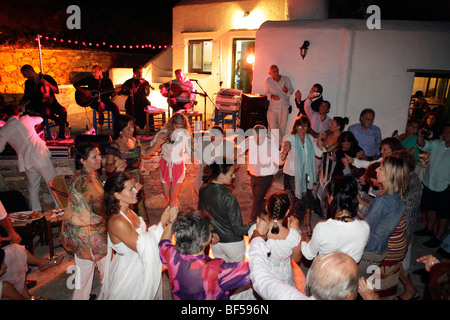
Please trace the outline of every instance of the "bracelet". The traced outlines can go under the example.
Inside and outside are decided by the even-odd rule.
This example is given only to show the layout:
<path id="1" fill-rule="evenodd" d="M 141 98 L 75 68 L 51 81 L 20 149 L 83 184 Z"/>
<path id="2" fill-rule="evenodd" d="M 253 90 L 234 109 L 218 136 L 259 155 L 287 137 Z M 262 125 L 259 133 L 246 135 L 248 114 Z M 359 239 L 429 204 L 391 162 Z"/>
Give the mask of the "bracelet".
<path id="1" fill-rule="evenodd" d="M 167 221 L 166 225 L 164 226 L 166 227 L 170 224 L 174 223 L 172 222 L 174 221 L 169 221 L 171 220 Z"/>

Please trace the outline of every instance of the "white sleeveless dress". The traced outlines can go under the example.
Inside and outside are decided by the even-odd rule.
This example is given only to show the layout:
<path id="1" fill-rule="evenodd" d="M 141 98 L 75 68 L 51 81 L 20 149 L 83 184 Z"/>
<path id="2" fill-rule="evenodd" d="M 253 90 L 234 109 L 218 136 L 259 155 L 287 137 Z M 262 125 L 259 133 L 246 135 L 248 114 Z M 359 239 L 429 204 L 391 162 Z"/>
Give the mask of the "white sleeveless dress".
<path id="1" fill-rule="evenodd" d="M 157 300 L 162 298 L 161 276 L 162 268 L 162 264 L 159 255 L 159 251 L 158 244 L 162 235 L 163 229 L 160 223 L 151 227 L 147 230 L 146 225 L 142 217 L 139 217 L 140 225 L 136 230 L 138 234 L 137 247 L 137 252 L 129 248 L 122 242 L 115 244 L 112 243 L 108 234 L 108 251 L 106 259 L 105 274 L 100 294 L 98 300 Z M 120 213 L 132 224 L 126 215 L 121 212 Z"/>
<path id="2" fill-rule="evenodd" d="M 272 274 L 275 278 L 295 287 L 291 262 L 291 257 L 293 249 L 301 242 L 301 234 L 295 229 L 290 228 L 288 235 L 285 239 L 267 239 L 266 242 L 270 249 L 270 255 L 268 260 Z M 231 296 L 230 300 L 249 300 L 260 299 L 255 294 L 254 290 L 251 288 L 240 293 Z M 253 233 L 256 228 L 256 224 L 253 224 L 248 233 L 250 239 Z"/>

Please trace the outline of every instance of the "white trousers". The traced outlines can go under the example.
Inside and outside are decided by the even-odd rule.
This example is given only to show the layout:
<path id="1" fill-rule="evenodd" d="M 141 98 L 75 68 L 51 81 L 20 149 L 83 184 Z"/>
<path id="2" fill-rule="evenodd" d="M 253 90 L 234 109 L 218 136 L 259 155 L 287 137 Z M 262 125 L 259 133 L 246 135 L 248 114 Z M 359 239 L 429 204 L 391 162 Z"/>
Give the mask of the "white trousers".
<path id="1" fill-rule="evenodd" d="M 56 200 L 50 190 L 49 184 L 50 180 L 56 176 L 56 173 L 52 161 L 48 156 L 36 162 L 33 166 L 25 171 L 27 179 L 29 192 L 29 196 L 30 206 L 32 211 L 42 211 L 40 200 L 40 190 L 41 176 L 46 183 L 56 207 L 57 209 L 59 206 Z"/>
<path id="2" fill-rule="evenodd" d="M 289 113 L 288 109 L 282 110 L 272 110 L 269 108 L 267 115 L 268 126 L 271 131 L 271 138 L 273 142 L 279 141 L 277 142 L 281 146 L 283 137 L 286 135 L 286 127 L 288 119 Z M 278 133 L 275 129 L 279 129 Z"/>
<path id="3" fill-rule="evenodd" d="M 92 260 L 79 258 L 75 253 L 74 255 L 75 264 L 77 267 L 77 271 L 79 275 L 79 285 L 80 286 L 76 285 L 72 296 L 72 300 L 89 300 L 90 295 L 91 293 L 94 274 L 95 269 L 97 268 L 100 274 L 100 278 L 103 280 L 105 269 L 106 256 L 96 262 Z"/>
<path id="4" fill-rule="evenodd" d="M 219 258 L 224 260 L 227 262 L 243 262 L 245 257 L 245 242 L 243 239 L 242 241 L 229 243 L 222 243 L 220 242 L 216 244 L 211 246 L 212 251 L 214 258 Z"/>

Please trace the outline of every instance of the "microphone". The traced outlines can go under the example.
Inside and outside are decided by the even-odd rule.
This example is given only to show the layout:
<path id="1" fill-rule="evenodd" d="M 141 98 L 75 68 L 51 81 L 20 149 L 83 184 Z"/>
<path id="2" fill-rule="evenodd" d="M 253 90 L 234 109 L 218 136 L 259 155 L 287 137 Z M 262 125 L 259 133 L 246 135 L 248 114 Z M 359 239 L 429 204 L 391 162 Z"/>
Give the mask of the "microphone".
<path id="1" fill-rule="evenodd" d="M 190 79 L 188 80 L 198 82 L 198 80 L 196 79 Z"/>

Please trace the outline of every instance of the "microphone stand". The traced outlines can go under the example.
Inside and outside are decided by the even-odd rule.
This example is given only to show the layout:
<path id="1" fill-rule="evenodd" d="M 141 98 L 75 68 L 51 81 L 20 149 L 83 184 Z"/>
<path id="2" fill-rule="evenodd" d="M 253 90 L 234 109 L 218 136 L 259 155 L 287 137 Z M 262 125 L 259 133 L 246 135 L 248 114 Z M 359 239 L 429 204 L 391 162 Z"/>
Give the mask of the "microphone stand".
<path id="1" fill-rule="evenodd" d="M 203 92 L 204 93 L 197 93 L 200 95 L 204 97 L 204 105 L 203 126 L 203 130 L 206 130 L 206 105 L 207 101 L 206 99 L 208 98 L 214 106 L 216 109 L 216 106 L 212 99 L 209 96 L 198 81 L 195 81 L 200 88 Z M 191 81 L 193 81 L 192 79 Z"/>

